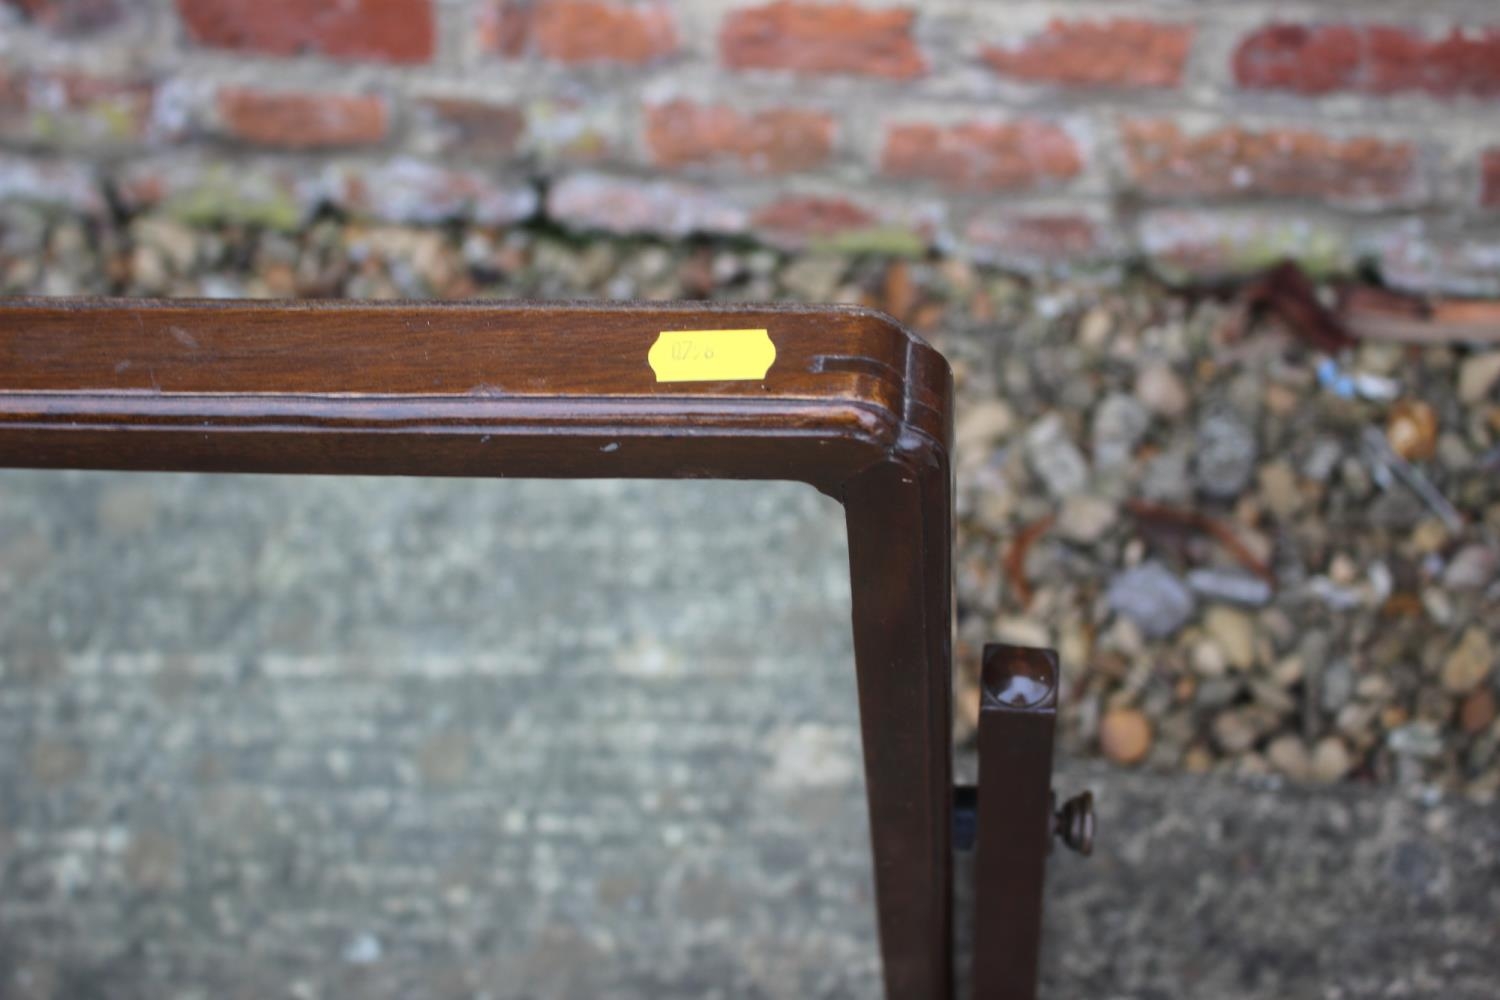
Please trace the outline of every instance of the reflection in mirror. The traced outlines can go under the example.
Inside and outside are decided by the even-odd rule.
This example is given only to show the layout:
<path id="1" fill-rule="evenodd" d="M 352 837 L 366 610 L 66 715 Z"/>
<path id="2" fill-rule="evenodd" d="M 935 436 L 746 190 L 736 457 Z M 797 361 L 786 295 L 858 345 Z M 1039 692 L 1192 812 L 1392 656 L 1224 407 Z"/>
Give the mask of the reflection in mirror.
<path id="1" fill-rule="evenodd" d="M 0 475 L 0 995 L 474 997 L 879 996 L 880 982 L 849 620 L 848 564 L 841 507 L 803 485 L 717 482 L 542 482 L 9 472 Z"/>

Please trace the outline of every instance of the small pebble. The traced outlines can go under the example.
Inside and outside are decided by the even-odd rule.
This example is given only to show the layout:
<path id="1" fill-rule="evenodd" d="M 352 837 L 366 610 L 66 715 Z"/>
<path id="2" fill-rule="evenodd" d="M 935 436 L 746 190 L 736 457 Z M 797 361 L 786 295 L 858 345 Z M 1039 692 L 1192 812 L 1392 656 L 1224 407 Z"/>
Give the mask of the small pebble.
<path id="1" fill-rule="evenodd" d="M 1204 638 L 1194 644 L 1191 653 L 1191 664 L 1195 672 L 1201 676 L 1211 678 L 1222 677 L 1228 670 L 1228 660 L 1219 644 L 1212 639 Z"/>
<path id="2" fill-rule="evenodd" d="M 1191 619 L 1196 609 L 1196 603 L 1190 590 L 1161 563 L 1152 561 L 1118 574 L 1108 588 L 1107 599 L 1111 608 L 1131 621 L 1148 637 L 1160 638 L 1173 634 Z"/>
<path id="3" fill-rule="evenodd" d="M 1191 403 L 1191 397 L 1184 382 L 1169 365 L 1156 363 L 1144 366 L 1137 375 L 1134 387 L 1135 396 L 1151 412 L 1170 418 L 1179 417 L 1187 411 Z"/>
<path id="4" fill-rule="evenodd" d="M 1470 692 L 1488 677 L 1493 666 L 1491 644 L 1482 626 L 1474 625 L 1469 627 L 1442 664 L 1441 678 L 1444 688 L 1452 693 L 1463 694 Z"/>
<path id="5" fill-rule="evenodd" d="M 1208 678 L 1198 685 L 1195 695 L 1195 704 L 1202 709 L 1210 710 L 1224 708 L 1234 702 L 1243 692 L 1243 684 L 1240 679 L 1220 676 Z"/>
<path id="6" fill-rule="evenodd" d="M 1343 448 L 1337 439 L 1328 437 L 1319 437 L 1313 443 L 1302 465 L 1301 472 L 1304 477 L 1314 482 L 1321 483 L 1328 481 L 1343 456 Z"/>
<path id="7" fill-rule="evenodd" d="M 1194 569 L 1187 574 L 1186 581 L 1193 591 L 1206 599 L 1255 607 L 1263 606 L 1272 599 L 1272 586 L 1261 578 L 1243 572 L 1206 569 Z"/>
<path id="8" fill-rule="evenodd" d="M 1329 785 L 1343 779 L 1352 767 L 1352 759 L 1345 743 L 1336 736 L 1328 736 L 1318 741 L 1313 752 L 1310 767 L 1310 776 L 1312 780 Z"/>
<path id="9" fill-rule="evenodd" d="M 1463 547 L 1453 557 L 1443 572 L 1442 585 L 1450 590 L 1465 591 L 1482 589 L 1496 579 L 1497 572 L 1500 568 L 1500 550 L 1489 546 L 1476 544 Z"/>
<path id="10" fill-rule="evenodd" d="M 1247 670 L 1255 664 L 1255 625 L 1253 619 L 1245 612 L 1222 605 L 1214 605 L 1209 608 L 1204 617 L 1204 629 L 1223 651 L 1230 665 L 1241 670 Z"/>
<path id="11" fill-rule="evenodd" d="M 1055 526 L 1057 533 L 1067 540 L 1081 544 L 1092 544 L 1104 537 L 1118 520 L 1118 510 L 1117 505 L 1106 499 L 1086 494 L 1074 494 L 1064 501 Z"/>
<path id="12" fill-rule="evenodd" d="M 1494 692 L 1489 687 L 1475 689 L 1463 701 L 1460 712 L 1460 724 L 1465 733 L 1473 735 L 1486 731 L 1495 719 L 1497 712 L 1497 704 Z"/>
<path id="13" fill-rule="evenodd" d="M 1436 413 L 1432 407 L 1423 400 L 1401 400 L 1393 407 L 1387 426 L 1387 439 L 1392 449 L 1397 455 L 1410 461 L 1423 461 L 1432 457 L 1437 451 L 1438 423 Z"/>
<path id="14" fill-rule="evenodd" d="M 1099 735 L 1101 750 L 1111 760 L 1122 765 L 1131 765 L 1143 760 L 1152 747 L 1153 735 L 1151 723 L 1143 713 L 1134 708 L 1116 708 L 1106 713 L 1100 722 Z"/>
<path id="15" fill-rule="evenodd" d="M 1328 566 L 1328 578 L 1334 583 L 1342 587 L 1349 587 L 1356 583 L 1360 575 L 1358 563 L 1346 553 L 1341 552 L 1334 555 Z"/>
<path id="16" fill-rule="evenodd" d="M 1500 381 L 1500 350 L 1471 355 L 1460 366 L 1457 386 L 1458 398 L 1463 403 L 1472 405 L 1482 401 L 1490 392 L 1493 386 Z"/>
<path id="17" fill-rule="evenodd" d="M 1411 533 L 1410 542 L 1413 550 L 1422 555 L 1426 555 L 1438 552 L 1445 547 L 1449 537 L 1449 530 L 1440 519 L 1428 518 L 1418 523 Z"/>
<path id="18" fill-rule="evenodd" d="M 999 399 L 990 399 L 965 408 L 956 421 L 955 436 L 955 450 L 960 462 L 985 459 L 993 445 L 1007 437 L 1015 426 L 1016 419 L 1012 407 Z"/>
<path id="19" fill-rule="evenodd" d="M 1212 728 L 1214 738 L 1219 747 L 1227 753 L 1238 754 L 1246 752 L 1254 745 L 1260 734 L 1259 730 L 1248 713 L 1238 710 L 1231 710 L 1220 713 L 1213 721 Z"/>
<path id="20" fill-rule="evenodd" d="M 1097 306 L 1085 312 L 1079 323 L 1078 332 L 1079 341 L 1085 346 L 1096 350 L 1103 346 L 1113 332 L 1115 320 L 1110 310 Z"/>
<path id="21" fill-rule="evenodd" d="M 1233 499 L 1242 493 L 1253 475 L 1258 448 L 1254 433 L 1240 417 L 1229 411 L 1208 414 L 1198 426 L 1197 449 L 1194 458 L 1194 473 L 1198 489 L 1207 496 L 1219 499 Z"/>
<path id="22" fill-rule="evenodd" d="M 1433 724 L 1428 722 L 1413 722 L 1394 726 L 1387 735 L 1387 744 L 1393 752 L 1399 755 L 1430 759 L 1442 755 L 1444 747 L 1442 737 Z"/>
<path id="23" fill-rule="evenodd" d="M 1026 432 L 1025 445 L 1030 466 L 1054 498 L 1065 498 L 1083 489 L 1089 477 L 1089 466 L 1081 451 L 1068 435 L 1062 417 L 1056 414 L 1052 414 L 1034 423 Z"/>
<path id="24" fill-rule="evenodd" d="M 1150 424 L 1150 415 L 1140 402 L 1131 396 L 1115 393 L 1106 397 L 1095 410 L 1092 425 L 1092 443 L 1094 464 L 1100 468 L 1115 468 L 1129 463 L 1133 453 Z"/>
<path id="25" fill-rule="evenodd" d="M 1289 734 L 1275 738 L 1266 748 L 1266 758 L 1274 769 L 1293 781 L 1307 781 L 1311 771 L 1311 760 L 1306 747 L 1301 738 Z"/>
<path id="26" fill-rule="evenodd" d="M 1257 476 L 1259 493 L 1273 514 L 1280 520 L 1290 520 L 1301 508 L 1303 500 L 1298 484 L 1296 474 L 1289 463 L 1283 460 L 1278 460 L 1262 465 Z"/>

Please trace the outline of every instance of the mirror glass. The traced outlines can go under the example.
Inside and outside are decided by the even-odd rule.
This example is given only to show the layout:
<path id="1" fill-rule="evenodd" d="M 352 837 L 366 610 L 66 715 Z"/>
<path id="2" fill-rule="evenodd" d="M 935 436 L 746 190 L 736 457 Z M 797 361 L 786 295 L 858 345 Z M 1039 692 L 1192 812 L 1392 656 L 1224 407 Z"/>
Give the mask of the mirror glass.
<path id="1" fill-rule="evenodd" d="M 8 995 L 202 997 L 639 997 L 879 995 L 879 972 L 850 630 L 847 551 L 841 507 L 804 485 L 760 483 L 375 479 L 4 471 L 0 475 L 0 940 Z"/>

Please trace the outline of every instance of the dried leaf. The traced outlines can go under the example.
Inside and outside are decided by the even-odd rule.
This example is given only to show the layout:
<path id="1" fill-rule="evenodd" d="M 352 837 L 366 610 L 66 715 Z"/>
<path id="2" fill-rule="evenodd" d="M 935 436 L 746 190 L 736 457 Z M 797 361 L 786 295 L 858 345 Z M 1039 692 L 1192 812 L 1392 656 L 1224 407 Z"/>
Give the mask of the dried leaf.
<path id="1" fill-rule="evenodd" d="M 1271 571 L 1244 543 L 1230 525 L 1203 513 L 1139 500 L 1129 500 L 1125 506 L 1128 512 L 1142 521 L 1172 530 L 1202 534 L 1212 538 L 1244 568 L 1274 586 L 1274 577 Z"/>
<path id="2" fill-rule="evenodd" d="M 1016 535 L 1003 561 L 1007 581 L 1019 604 L 1023 610 L 1029 606 L 1033 596 L 1031 588 L 1025 574 L 1025 564 L 1028 553 L 1037 540 L 1050 530 L 1055 520 L 1055 515 L 1047 515 L 1021 528 Z"/>
<path id="3" fill-rule="evenodd" d="M 1329 353 L 1335 353 L 1352 346 L 1357 342 L 1340 317 L 1321 302 L 1315 286 L 1298 264 L 1291 261 L 1284 261 L 1265 272 L 1244 288 L 1241 299 L 1251 311 L 1265 309 L 1280 318 L 1290 333 L 1316 349 Z"/>

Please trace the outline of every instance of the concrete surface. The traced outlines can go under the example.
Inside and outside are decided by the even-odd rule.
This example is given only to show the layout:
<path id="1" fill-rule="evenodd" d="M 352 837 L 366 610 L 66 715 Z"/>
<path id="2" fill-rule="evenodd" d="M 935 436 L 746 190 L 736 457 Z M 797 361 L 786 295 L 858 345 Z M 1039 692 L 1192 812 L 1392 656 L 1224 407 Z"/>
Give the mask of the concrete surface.
<path id="1" fill-rule="evenodd" d="M 803 486 L 298 479 L 3 472 L 0 491 L 0 996 L 25 998 L 368 997 L 871 997 L 879 994 L 849 635 L 845 545 L 839 507 Z M 1420 802 L 1381 790 L 1304 791 L 1115 772 L 1090 763 L 1064 763 L 1059 788 L 1094 787 L 1100 798 L 1102 851 L 1093 859 L 1055 858 L 1049 898 L 1049 997 L 1218 998 L 1493 997 L 1500 994 L 1500 826 L 1494 811 L 1455 801 Z"/>

